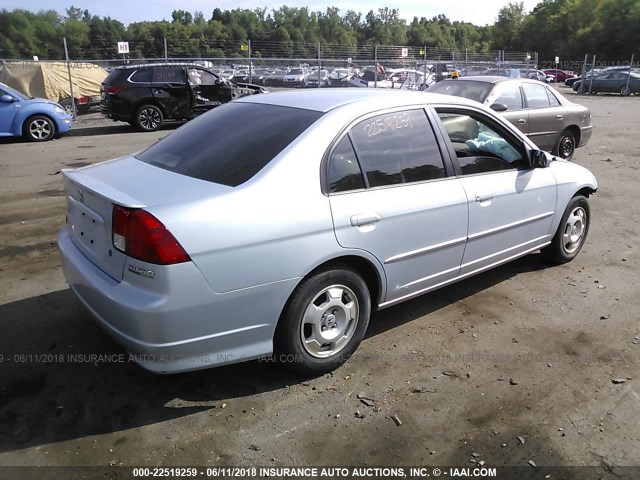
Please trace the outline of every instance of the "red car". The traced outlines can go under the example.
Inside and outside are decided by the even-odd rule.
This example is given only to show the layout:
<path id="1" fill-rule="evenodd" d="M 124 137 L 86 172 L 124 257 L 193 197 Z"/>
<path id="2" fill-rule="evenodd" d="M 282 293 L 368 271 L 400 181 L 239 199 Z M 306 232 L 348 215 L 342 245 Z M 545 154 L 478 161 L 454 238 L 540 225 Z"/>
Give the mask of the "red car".
<path id="1" fill-rule="evenodd" d="M 577 75 L 573 73 L 558 69 L 548 69 L 543 71 L 545 74 L 554 76 L 556 82 L 563 82 L 567 79 L 576 77 Z"/>

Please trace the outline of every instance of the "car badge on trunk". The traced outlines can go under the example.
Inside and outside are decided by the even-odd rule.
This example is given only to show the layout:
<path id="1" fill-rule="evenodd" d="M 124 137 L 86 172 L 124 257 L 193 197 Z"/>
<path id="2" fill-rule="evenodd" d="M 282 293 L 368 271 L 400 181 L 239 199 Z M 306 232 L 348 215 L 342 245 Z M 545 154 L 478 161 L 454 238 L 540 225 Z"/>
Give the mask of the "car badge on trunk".
<path id="1" fill-rule="evenodd" d="M 79 201 L 84 204 L 84 195 L 82 190 L 81 189 L 77 189 L 78 197 Z"/>

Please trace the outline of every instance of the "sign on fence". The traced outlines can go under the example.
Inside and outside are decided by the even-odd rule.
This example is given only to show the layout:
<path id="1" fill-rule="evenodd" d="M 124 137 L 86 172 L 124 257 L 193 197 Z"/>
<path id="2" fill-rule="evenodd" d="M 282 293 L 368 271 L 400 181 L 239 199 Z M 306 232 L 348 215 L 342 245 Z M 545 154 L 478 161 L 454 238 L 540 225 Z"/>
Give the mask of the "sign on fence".
<path id="1" fill-rule="evenodd" d="M 128 54 L 129 52 L 129 42 L 118 42 L 118 53 L 121 54 Z"/>
<path id="2" fill-rule="evenodd" d="M 408 57 L 408 48 L 402 48 L 401 53 L 401 57 L 405 58 Z"/>

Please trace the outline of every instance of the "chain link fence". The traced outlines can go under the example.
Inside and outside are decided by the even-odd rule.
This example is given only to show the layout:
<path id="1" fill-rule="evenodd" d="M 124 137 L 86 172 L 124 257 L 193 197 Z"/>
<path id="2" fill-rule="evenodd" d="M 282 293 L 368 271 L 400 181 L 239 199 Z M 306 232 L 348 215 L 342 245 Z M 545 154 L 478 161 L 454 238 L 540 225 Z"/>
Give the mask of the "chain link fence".
<path id="1" fill-rule="evenodd" d="M 154 63 L 198 63 L 233 81 L 259 84 L 277 88 L 360 86 L 398 88 L 402 85 L 417 89 L 425 88 L 427 75 L 438 81 L 456 71 L 460 76 L 486 74 L 508 76 L 519 69 L 524 77 L 537 69 L 538 57 L 536 52 L 482 51 L 442 49 L 432 46 L 360 45 L 254 41 L 237 42 L 199 39 L 172 40 L 161 38 L 126 43 L 125 53 L 117 54 L 118 46 L 94 45 L 84 50 L 78 50 L 64 39 L 66 58 L 54 60 L 4 60 L 8 68 L 16 64 L 38 66 L 51 62 L 65 62 L 68 66 L 68 95 L 64 98 L 51 98 L 60 102 L 75 116 L 99 111 L 99 91 L 85 91 L 77 87 L 77 77 L 82 76 L 86 68 L 103 69 L 105 78 L 110 70 L 119 66 Z M 297 70 L 304 72 L 295 78 Z M 288 75 L 293 70 L 294 76 Z"/>

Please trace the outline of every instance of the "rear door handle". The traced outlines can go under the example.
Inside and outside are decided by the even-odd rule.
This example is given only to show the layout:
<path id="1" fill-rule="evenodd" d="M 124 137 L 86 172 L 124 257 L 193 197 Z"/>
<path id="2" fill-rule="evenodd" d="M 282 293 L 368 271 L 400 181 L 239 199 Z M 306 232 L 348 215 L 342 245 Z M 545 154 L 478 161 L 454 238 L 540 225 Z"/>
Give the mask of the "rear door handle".
<path id="1" fill-rule="evenodd" d="M 352 226 L 363 226 L 375 223 L 381 221 L 381 216 L 376 213 L 368 213 L 362 214 L 354 215 L 350 217 L 350 222 Z"/>
<path id="2" fill-rule="evenodd" d="M 564 118 L 564 116 L 560 114 L 558 114 L 557 116 L 556 114 L 556 119 L 560 119 L 560 120 Z"/>
<path id="3" fill-rule="evenodd" d="M 517 122 L 519 124 L 526 124 L 526 120 L 524 119 L 518 119 Z"/>
<path id="4" fill-rule="evenodd" d="M 487 194 L 476 195 L 475 200 L 476 198 L 476 202 L 483 202 L 491 200 L 494 198 L 494 193 L 485 193 Z"/>

